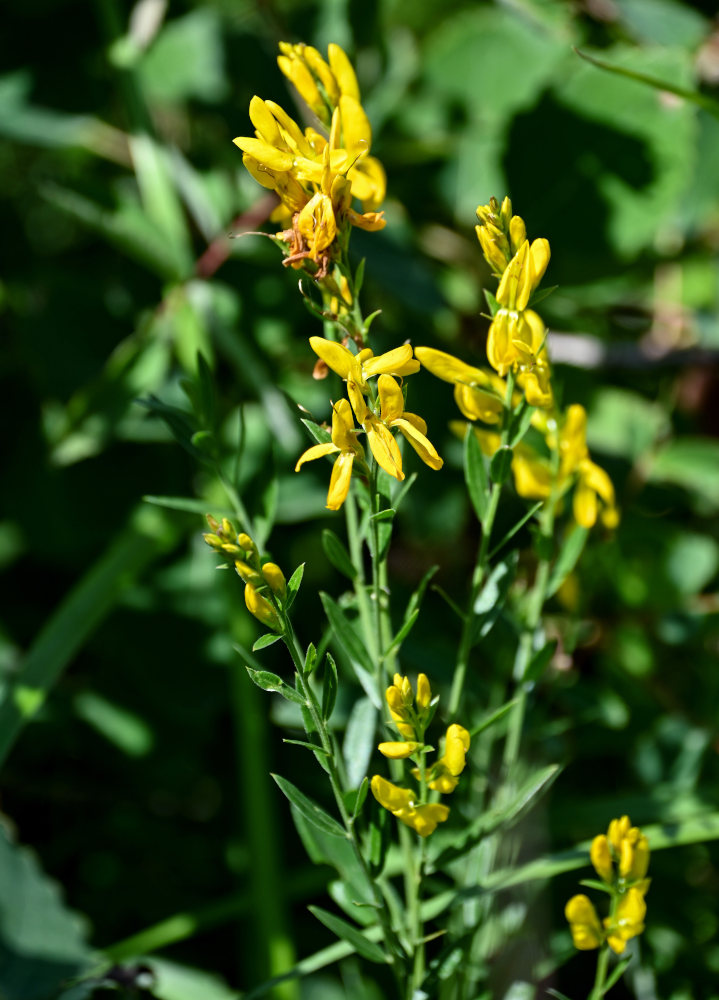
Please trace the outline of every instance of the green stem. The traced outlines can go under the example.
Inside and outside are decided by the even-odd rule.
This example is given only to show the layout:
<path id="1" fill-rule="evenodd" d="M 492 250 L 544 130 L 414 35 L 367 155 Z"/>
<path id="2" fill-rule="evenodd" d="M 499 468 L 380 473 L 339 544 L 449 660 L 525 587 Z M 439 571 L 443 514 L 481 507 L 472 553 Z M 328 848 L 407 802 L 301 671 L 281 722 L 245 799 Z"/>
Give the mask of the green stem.
<path id="1" fill-rule="evenodd" d="M 482 534 L 470 590 L 470 596 L 461 634 L 448 708 L 450 720 L 455 717 L 459 709 L 467 673 L 475 626 L 474 605 L 485 577 L 488 563 L 490 541 L 503 484 L 494 482 L 492 486 L 486 513 L 481 523 Z M 514 377 L 512 371 L 508 373 L 504 405 L 501 447 L 507 447 L 512 416 L 512 398 L 514 387 Z"/>
<path id="2" fill-rule="evenodd" d="M 604 944 L 601 949 L 598 956 L 595 980 L 592 990 L 587 1000 L 600 1000 L 604 995 L 604 985 L 607 973 L 610 954 L 608 945 Z"/>
<path id="3" fill-rule="evenodd" d="M 297 674 L 301 692 L 324 751 L 331 786 L 338 810 L 344 825 L 356 859 L 366 879 L 372 893 L 379 920 L 382 927 L 385 941 L 389 949 L 393 964 L 398 975 L 397 962 L 405 963 L 404 952 L 391 923 L 391 919 L 386 902 L 376 882 L 373 878 L 363 854 L 355 827 L 355 821 L 348 811 L 344 799 L 343 791 L 334 756 L 334 745 L 314 693 L 305 676 L 305 659 L 292 626 L 287 616 L 283 614 L 284 622 L 283 638 L 292 658 Z"/>
<path id="4" fill-rule="evenodd" d="M 373 627 L 371 607 L 367 594 L 364 564 L 362 552 L 362 540 L 359 528 L 356 500 L 351 490 L 344 504 L 350 558 L 355 569 L 354 588 L 363 632 L 368 645 L 370 654 L 373 662 L 378 662 L 380 651 L 376 646 L 376 635 Z"/>

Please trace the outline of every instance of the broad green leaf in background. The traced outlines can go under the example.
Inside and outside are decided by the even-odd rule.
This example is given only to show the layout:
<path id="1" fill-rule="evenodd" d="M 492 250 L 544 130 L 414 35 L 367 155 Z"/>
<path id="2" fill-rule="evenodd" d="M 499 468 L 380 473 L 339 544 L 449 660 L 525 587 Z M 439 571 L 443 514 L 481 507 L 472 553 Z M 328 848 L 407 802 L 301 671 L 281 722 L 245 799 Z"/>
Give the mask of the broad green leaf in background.
<path id="1" fill-rule="evenodd" d="M 87 942 L 85 929 L 80 919 L 65 906 L 58 885 L 44 874 L 34 856 L 27 850 L 11 842 L 4 830 L 0 826 L 0 995 L 5 1000 L 44 1000 L 57 994 L 61 983 L 88 970 L 93 961 L 93 955 Z"/>
<path id="2" fill-rule="evenodd" d="M 709 513 L 719 511 L 719 442 L 708 438 L 692 437 L 676 437 L 657 450 L 652 457 L 647 470 L 648 477 L 651 481 L 669 483 L 682 487 L 688 491 L 696 507 Z"/>

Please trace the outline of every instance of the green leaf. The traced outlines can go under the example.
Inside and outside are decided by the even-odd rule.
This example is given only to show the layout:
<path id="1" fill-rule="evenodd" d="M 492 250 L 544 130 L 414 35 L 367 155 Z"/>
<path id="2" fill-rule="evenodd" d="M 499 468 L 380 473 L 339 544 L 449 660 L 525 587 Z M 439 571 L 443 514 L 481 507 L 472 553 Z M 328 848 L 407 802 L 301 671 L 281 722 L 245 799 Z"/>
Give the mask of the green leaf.
<path id="1" fill-rule="evenodd" d="M 280 640 L 282 636 L 276 633 L 266 633 L 255 641 L 252 647 L 253 653 L 269 646 Z"/>
<path id="2" fill-rule="evenodd" d="M 514 416 L 509 431 L 508 448 L 513 449 L 524 438 L 531 424 L 532 417 L 536 411 L 535 408 L 530 406 L 525 403 Z"/>
<path id="3" fill-rule="evenodd" d="M 86 937 L 86 930 L 78 916 L 67 909 L 62 899 L 59 886 L 42 872 L 34 855 L 10 841 L 4 829 L 0 827 L 0 977 L 0 994 L 4 1000 L 33 1000 L 40 997 L 56 996 L 63 981 L 83 973 L 93 964 L 94 959 Z"/>
<path id="4" fill-rule="evenodd" d="M 510 587 L 514 579 L 518 562 L 518 552 L 513 552 L 504 560 L 498 563 L 492 570 L 482 587 L 475 601 L 473 611 L 476 618 L 476 632 L 478 638 L 483 638 L 490 632 L 500 615 L 506 602 Z"/>
<path id="5" fill-rule="evenodd" d="M 307 741 L 283 738 L 282 742 L 289 745 L 296 745 L 311 750 L 313 753 L 325 756 L 329 756 L 330 752 L 319 745 Z"/>
<path id="6" fill-rule="evenodd" d="M 332 714 L 336 701 L 338 685 L 338 677 L 336 664 L 332 656 L 328 652 L 326 655 L 326 664 L 323 681 L 322 708 L 322 715 L 324 720 L 328 721 Z"/>
<path id="7" fill-rule="evenodd" d="M 624 973 L 632 960 L 632 956 L 630 955 L 620 960 L 610 974 L 606 981 L 604 991 L 605 995 L 616 983 Z"/>
<path id="8" fill-rule="evenodd" d="M 595 879 L 583 879 L 579 881 L 579 884 L 583 886 L 607 893 L 612 894 L 613 889 L 605 883 Z"/>
<path id="9" fill-rule="evenodd" d="M 540 510 L 543 505 L 544 501 L 537 501 L 527 512 L 505 535 L 502 539 L 491 551 L 489 555 L 490 562 L 494 557 L 521 528 Z"/>
<path id="10" fill-rule="evenodd" d="M 528 683 L 537 681 L 542 675 L 545 669 L 550 662 L 556 651 L 558 644 L 558 640 L 554 639 L 545 644 L 542 648 L 536 651 L 530 660 L 527 666 L 522 679 Z"/>
<path id="11" fill-rule="evenodd" d="M 276 674 L 269 671 L 252 669 L 249 665 L 245 667 L 252 681 L 263 690 L 268 692 L 279 693 L 287 700 L 301 705 L 305 705 L 305 699 L 292 687 Z"/>
<path id="12" fill-rule="evenodd" d="M 127 755 L 133 757 L 144 757 L 151 751 L 154 743 L 153 731 L 147 723 L 135 713 L 110 701 L 93 691 L 83 691 L 74 697 L 73 706 L 77 715 L 90 725 L 107 740 Z"/>
<path id="13" fill-rule="evenodd" d="M 169 21 L 139 61 L 138 69 L 141 85 L 151 101 L 171 105 L 193 98 L 212 103 L 216 103 L 226 96 L 229 88 L 225 72 L 224 48 L 222 34 L 222 23 L 218 12 L 207 6 Z"/>
<path id="14" fill-rule="evenodd" d="M 669 80 L 659 78 L 653 75 L 609 62 L 585 51 L 575 49 L 578 55 L 592 65 L 605 71 L 643 84 L 658 91 L 671 93 L 696 105 L 714 116 L 719 118 L 719 102 L 697 91 L 678 86 Z"/>
<path id="15" fill-rule="evenodd" d="M 500 806 L 496 806 L 478 817 L 463 830 L 458 833 L 450 831 L 438 833 L 433 836 L 433 844 L 430 848 L 430 856 L 434 870 L 441 870 L 449 862 L 465 855 L 480 841 L 489 834 L 499 829 L 507 830 L 534 805 L 540 796 L 546 792 L 561 771 L 560 765 L 550 765 L 540 769 L 526 779 L 510 800 Z"/>
<path id="16" fill-rule="evenodd" d="M 316 649 L 313 643 L 310 643 L 306 653 L 304 671 L 305 676 L 310 676 L 318 664 L 319 660 Z"/>
<path id="17" fill-rule="evenodd" d="M 230 988 L 226 982 L 217 975 L 169 961 L 153 957 L 146 961 L 153 974 L 152 996 L 158 1000 L 239 1000 L 240 996 L 237 991 Z"/>
<path id="18" fill-rule="evenodd" d="M 25 724 L 30 721 L 67 665 L 77 653 L 114 606 L 119 598 L 155 558 L 172 548 L 177 539 L 177 528 L 154 508 L 140 506 L 132 515 L 129 527 L 121 533 L 68 595 L 42 628 L 21 663 L 17 675 L 0 698 L 0 763 L 4 760 Z"/>
<path id="19" fill-rule="evenodd" d="M 405 621 L 400 629 L 391 641 L 384 653 L 385 657 L 400 647 L 402 643 L 413 627 L 419 615 L 419 609 L 416 609 Z"/>
<path id="20" fill-rule="evenodd" d="M 371 756 L 375 748 L 378 710 L 368 697 L 357 699 L 352 709 L 347 724 L 342 751 L 347 773 L 347 779 L 350 786 L 357 786 L 365 777 Z"/>
<path id="21" fill-rule="evenodd" d="M 427 586 L 439 569 L 439 565 L 434 565 L 425 573 L 420 582 L 408 601 L 404 620 L 407 621 L 415 611 L 419 608 L 425 593 Z"/>
<path id="22" fill-rule="evenodd" d="M 690 492 L 698 502 L 697 506 L 714 513 L 719 507 L 719 442 L 708 438 L 680 436 L 671 440 L 655 452 L 647 470 L 648 478 L 654 482 L 668 482 L 679 486 Z"/>
<path id="23" fill-rule="evenodd" d="M 292 783 L 278 775 L 272 774 L 273 779 L 290 802 L 308 822 L 322 832 L 338 838 L 347 839 L 347 834 L 343 827 L 312 800 L 306 796 Z"/>
<path id="24" fill-rule="evenodd" d="M 358 664 L 371 675 L 373 672 L 373 665 L 369 654 L 352 624 L 332 598 L 324 592 L 320 596 L 327 617 L 333 630 L 337 642 L 351 660 Z"/>
<path id="25" fill-rule="evenodd" d="M 555 998 L 555 1000 L 571 1000 L 566 995 L 557 990 L 553 988 L 547 988 L 547 994 Z"/>
<path id="26" fill-rule="evenodd" d="M 303 562 L 293 573 L 287 583 L 287 594 L 285 600 L 285 607 L 288 611 L 292 606 L 302 583 L 305 565 Z"/>
<path id="27" fill-rule="evenodd" d="M 322 544 L 325 553 L 329 561 L 338 571 L 353 581 L 357 575 L 357 571 L 345 546 L 334 532 L 329 529 L 324 529 L 321 536 Z"/>
<path id="28" fill-rule="evenodd" d="M 469 495 L 477 517 L 482 525 L 488 513 L 489 501 L 489 484 L 483 454 L 477 438 L 471 426 L 468 426 L 465 434 L 464 447 L 464 473 Z"/>
<path id="29" fill-rule="evenodd" d="M 483 292 L 490 312 L 490 316 L 494 317 L 499 310 L 500 306 L 496 298 L 491 291 L 484 289 Z"/>
<path id="30" fill-rule="evenodd" d="M 588 530 L 579 525 L 575 524 L 563 541 L 562 545 L 551 572 L 547 587 L 547 597 L 551 597 L 559 588 L 575 567 L 583 551 L 588 535 Z"/>
<path id="31" fill-rule="evenodd" d="M 340 938 L 350 943 L 357 953 L 369 961 L 380 964 L 385 964 L 389 960 L 380 946 L 370 941 L 363 933 L 343 919 L 315 906 L 308 906 L 309 911 L 321 922 Z"/>
<path id="32" fill-rule="evenodd" d="M 369 780 L 366 775 L 362 781 L 360 786 L 357 791 L 354 804 L 351 809 L 353 822 L 357 819 L 367 798 L 369 787 Z"/>
<path id="33" fill-rule="evenodd" d="M 490 477 L 493 482 L 501 485 L 506 482 L 510 474 L 513 455 L 511 448 L 506 446 L 501 446 L 492 457 L 490 463 Z"/>
<path id="34" fill-rule="evenodd" d="M 395 517 L 396 511 L 394 508 L 387 508 L 370 515 L 370 520 L 375 522 L 390 521 Z"/>
<path id="35" fill-rule="evenodd" d="M 168 509 L 183 511 L 189 513 L 204 515 L 210 510 L 218 517 L 225 517 L 232 518 L 236 516 L 236 512 L 230 507 L 219 507 L 215 504 L 201 499 L 172 496 L 143 495 L 143 502 Z"/>
<path id="36" fill-rule="evenodd" d="M 499 721 L 507 714 L 508 714 L 517 703 L 517 699 L 513 699 L 495 710 L 487 714 L 474 726 L 470 732 L 471 738 L 473 739 L 492 725 Z"/>
<path id="37" fill-rule="evenodd" d="M 309 432 L 312 438 L 318 443 L 322 444 L 331 442 L 331 433 L 327 428 L 323 427 L 308 419 L 302 418 L 301 422 L 302 422 Z"/>

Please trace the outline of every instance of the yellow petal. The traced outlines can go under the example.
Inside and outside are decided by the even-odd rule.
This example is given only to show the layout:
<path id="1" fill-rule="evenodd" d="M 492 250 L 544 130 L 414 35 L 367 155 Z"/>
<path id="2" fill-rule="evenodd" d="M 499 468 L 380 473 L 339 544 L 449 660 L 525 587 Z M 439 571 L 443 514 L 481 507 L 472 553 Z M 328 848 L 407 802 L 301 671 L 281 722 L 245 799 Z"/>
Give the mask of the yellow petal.
<path id="1" fill-rule="evenodd" d="M 314 460 L 329 455 L 338 451 L 339 449 L 334 443 L 328 442 L 312 446 L 303 453 L 298 460 L 295 467 L 295 472 L 299 471 L 301 467 L 305 462 Z"/>
<path id="2" fill-rule="evenodd" d="M 310 345 L 315 353 L 336 373 L 344 379 L 348 378 L 352 370 L 353 356 L 350 350 L 342 345 L 317 336 L 313 336 L 309 338 Z"/>
<path id="3" fill-rule="evenodd" d="M 465 728 L 457 724 L 453 724 L 447 729 L 445 747 L 443 758 L 450 773 L 455 777 L 462 773 L 465 766 L 465 757 L 470 745 L 470 734 Z"/>
<path id="4" fill-rule="evenodd" d="M 245 601 L 247 608 L 251 614 L 264 624 L 276 631 L 281 631 L 281 623 L 278 615 L 274 608 L 269 601 L 258 593 L 252 583 L 247 583 L 245 589 Z"/>
<path id="5" fill-rule="evenodd" d="M 518 494 L 525 499 L 546 499 L 551 494 L 553 479 L 552 469 L 547 461 L 535 453 L 529 447 L 520 445 L 515 450 L 512 466 L 515 488 Z"/>
<path id="6" fill-rule="evenodd" d="M 365 231 L 373 232 L 382 230 L 386 225 L 386 220 L 384 217 L 384 212 L 368 212 L 361 214 L 351 209 L 347 209 L 347 217 L 352 225 Z"/>
<path id="7" fill-rule="evenodd" d="M 314 151 L 298 124 L 295 121 L 278 103 L 268 100 L 264 103 L 278 123 L 283 133 L 283 138 L 296 148 L 299 155 L 307 157 L 311 157 Z"/>
<path id="8" fill-rule="evenodd" d="M 337 103 L 340 93 L 339 87 L 335 77 L 330 67 L 314 47 L 306 45 L 304 49 L 303 54 L 305 60 L 312 71 L 319 79 L 326 92 L 329 99 L 333 105 Z"/>
<path id="9" fill-rule="evenodd" d="M 291 170 L 294 162 L 292 153 L 279 149 L 257 138 L 239 137 L 232 140 L 242 151 L 251 155 L 257 162 L 274 170 L 283 172 Z"/>
<path id="10" fill-rule="evenodd" d="M 335 403 L 333 407 L 332 428 L 332 441 L 334 446 L 341 451 L 355 451 L 359 448 L 354 431 L 355 427 L 351 406 L 345 398 Z"/>
<path id="11" fill-rule="evenodd" d="M 360 94 L 356 76 L 353 68 L 347 56 L 340 46 L 335 43 L 330 43 L 328 47 L 328 57 L 330 67 L 338 83 L 342 94 L 349 96 L 358 101 L 360 100 Z"/>
<path id="12" fill-rule="evenodd" d="M 529 243 L 525 240 L 510 262 L 505 270 L 497 290 L 496 299 L 502 307 L 512 310 L 526 307 L 526 300 L 523 307 L 518 305 L 520 285 L 523 289 L 526 282 L 526 272 L 529 249 Z"/>
<path id="13" fill-rule="evenodd" d="M 281 148 L 283 143 L 279 127 L 270 109 L 262 99 L 256 95 L 251 98 L 249 109 L 249 116 L 255 128 L 260 134 L 260 138 L 267 144 Z"/>
<path id="14" fill-rule="evenodd" d="M 262 566 L 262 575 L 265 581 L 276 596 L 283 598 L 286 594 L 286 581 L 283 573 L 280 567 L 276 563 L 268 562 Z"/>
<path id="15" fill-rule="evenodd" d="M 468 385 L 481 384 L 486 383 L 486 374 L 481 369 L 471 366 L 449 354 L 438 350 L 426 347 L 417 347 L 414 352 L 421 365 L 437 377 L 449 383 L 464 383 Z"/>
<path id="16" fill-rule="evenodd" d="M 427 804 L 416 807 L 406 814 L 401 814 L 397 817 L 406 825 L 414 829 L 421 837 L 425 838 L 434 832 L 438 823 L 446 821 L 449 815 L 449 808 L 441 804 Z"/>
<path id="17" fill-rule="evenodd" d="M 409 790 L 396 786 L 379 775 L 373 775 L 370 786 L 374 797 L 383 807 L 394 813 L 409 808 L 415 797 Z"/>
<path id="18" fill-rule="evenodd" d="M 243 153 L 243 164 L 253 178 L 265 188 L 272 190 L 276 190 L 277 180 L 277 175 L 268 168 L 261 164 L 253 157 L 247 153 Z"/>
<path id="19" fill-rule="evenodd" d="M 380 355 L 372 358 L 362 365 L 365 377 L 381 374 L 387 374 L 401 377 L 417 372 L 421 365 L 413 357 L 412 345 L 406 344 Z"/>
<path id="20" fill-rule="evenodd" d="M 571 898 L 565 906 L 565 916 L 569 923 L 574 945 L 578 950 L 589 950 L 601 946 L 603 936 L 601 926 L 593 904 L 585 894 L 578 894 Z"/>
<path id="21" fill-rule="evenodd" d="M 580 480 L 574 491 L 573 502 L 573 512 L 575 519 L 580 526 L 590 530 L 596 522 L 598 513 L 597 496 L 595 492 Z"/>
<path id="22" fill-rule="evenodd" d="M 348 452 L 341 452 L 333 466 L 328 493 L 326 507 L 331 510 L 339 510 L 346 499 L 350 488 L 352 468 L 354 459 L 354 453 Z"/>
<path id="23" fill-rule="evenodd" d="M 405 413 L 403 418 L 398 418 L 393 421 L 393 426 L 397 427 L 425 464 L 436 471 L 443 467 L 443 460 L 427 437 L 413 423 L 410 418 L 421 419 L 412 414 Z"/>
<path id="24" fill-rule="evenodd" d="M 370 447 L 377 462 L 384 471 L 401 482 L 405 478 L 402 469 L 402 462 L 400 450 L 391 432 L 375 417 L 370 414 L 364 425 Z"/>
<path id="25" fill-rule="evenodd" d="M 417 680 L 417 684 L 416 703 L 417 707 L 420 711 L 424 711 L 429 707 L 432 697 L 430 683 L 427 677 L 424 673 L 419 673 Z"/>
<path id="26" fill-rule="evenodd" d="M 478 387 L 457 383 L 454 388 L 454 396 L 456 404 L 463 415 L 470 421 L 479 420 L 485 423 L 494 424 L 501 422 L 504 406 L 503 401 L 493 394 Z"/>
<path id="27" fill-rule="evenodd" d="M 417 748 L 420 744 L 413 741 L 390 741 L 388 742 L 383 742 L 378 745 L 378 750 L 385 756 L 391 759 L 403 759 L 409 757 Z"/>
<path id="28" fill-rule="evenodd" d="M 381 374 L 378 379 L 378 393 L 380 401 L 381 419 L 389 423 L 401 416 L 404 410 L 404 399 L 402 391 L 398 383 L 392 376 L 385 374 Z"/>
<path id="29" fill-rule="evenodd" d="M 353 196 L 361 202 L 365 212 L 371 212 L 379 206 L 385 198 L 387 181 L 384 168 L 379 160 L 371 156 L 366 156 L 356 161 L 349 171 L 347 176 L 351 183 Z"/>
<path id="30" fill-rule="evenodd" d="M 359 101 L 344 94 L 339 101 L 343 139 L 343 146 L 349 154 L 351 160 L 362 154 L 367 155 L 370 149 L 372 136 L 370 123 Z"/>
<path id="31" fill-rule="evenodd" d="M 590 850 L 590 859 L 600 878 L 609 883 L 613 881 L 613 872 L 612 863 L 608 839 L 605 835 L 598 835 L 593 839 Z"/>

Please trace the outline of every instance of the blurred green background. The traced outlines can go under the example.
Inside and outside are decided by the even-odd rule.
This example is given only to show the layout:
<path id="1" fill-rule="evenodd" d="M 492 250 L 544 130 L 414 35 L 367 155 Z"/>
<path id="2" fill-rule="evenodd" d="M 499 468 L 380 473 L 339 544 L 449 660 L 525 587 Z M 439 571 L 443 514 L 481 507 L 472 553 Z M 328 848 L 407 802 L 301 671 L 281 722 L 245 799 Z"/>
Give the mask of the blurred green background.
<path id="1" fill-rule="evenodd" d="M 327 387 L 312 381 L 307 337 L 318 331 L 274 245 L 259 237 L 233 235 L 262 228 L 273 203 L 245 172 L 232 138 L 250 131 L 246 107 L 255 92 L 301 115 L 275 62 L 277 40 L 341 43 L 355 60 L 377 154 L 388 170 L 387 229 L 352 237 L 357 258 L 367 255 L 366 312 L 383 309 L 375 327 L 380 347 L 409 339 L 483 360 L 482 286 L 492 287 L 473 233 L 475 205 L 509 193 L 531 236 L 547 236 L 554 252 L 546 283 L 561 286 L 544 304 L 561 398 L 588 407 L 591 452 L 614 478 L 624 519 L 615 537 L 597 538 L 549 617 L 562 651 L 536 692 L 527 744 L 529 758 L 566 765 L 532 830 L 528 851 L 558 851 L 602 830 L 625 810 L 640 824 L 717 814 L 719 568 L 719 117 L 709 109 L 600 70 L 575 54 L 578 46 L 610 62 L 719 99 L 719 28 L 715 6 L 664 0 L 441 2 L 437 0 L 207 0 L 198 2 L 26 0 L 4 11 L 0 108 L 2 386 L 5 430 L 0 562 L 5 587 L 0 642 L 0 740 L 13 749 L 4 766 L 0 847 L 0 995 L 8 1000 L 43 1000 L 105 948 L 180 913 L 151 936 L 109 951 L 117 961 L 154 952 L 155 995 L 175 1000 L 235 996 L 332 940 L 304 909 L 322 899 L 329 870 L 308 862 L 268 771 L 291 775 L 320 800 L 327 791 L 298 748 L 282 745 L 282 707 L 250 685 L 232 642 L 251 646 L 256 634 L 235 579 L 217 573 L 201 538 L 200 512 L 227 506 L 216 466 L 180 447 L 148 399 L 190 411 L 182 385 L 201 350 L 215 372 L 218 394 L 190 428 L 215 432 L 227 476 L 241 435 L 245 445 L 238 475 L 244 502 L 272 533 L 269 551 L 288 572 L 306 559 L 305 583 L 297 605 L 305 643 L 322 629 L 317 589 L 343 589 L 318 540 L 324 527 L 342 533 L 341 519 L 325 511 L 326 468 L 291 471 L 305 443 L 298 403 L 320 420 L 328 414 Z M 719 997 L 718 848 L 708 842 L 655 855 L 647 930 L 632 978 L 637 997 L 682 1000 Z M 392 564 L 399 603 L 435 561 L 441 587 L 462 601 L 476 535 L 461 477 L 461 448 L 446 428 L 456 414 L 447 388 L 421 374 L 410 391 L 448 465 L 440 478 L 424 469 L 400 516 Z M 505 964 L 518 947 L 530 981 L 582 996 L 593 977 L 593 957 L 572 953 L 561 911 L 577 880 L 571 873 L 523 902 L 522 919 L 505 921 L 502 956 L 491 967 L 499 997 L 511 980 Z M 440 685 L 450 677 L 454 624 L 440 597 L 430 592 L 423 619 L 403 649 L 406 672 L 424 670 Z M 499 627 L 477 652 L 469 693 L 478 715 L 491 693 L 491 677 L 509 671 L 512 637 Z M 382 997 L 351 961 L 304 982 L 303 998 Z M 11 694 L 17 683 L 50 691 L 33 723 L 20 732 Z M 335 719 L 343 728 L 358 690 L 348 675 Z M 285 669 L 276 645 L 258 655 L 269 669 Z M 511 500 L 502 516 L 508 527 L 523 507 Z"/>

